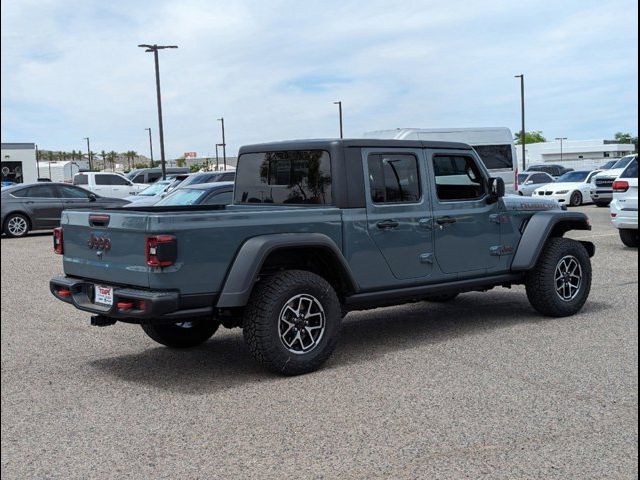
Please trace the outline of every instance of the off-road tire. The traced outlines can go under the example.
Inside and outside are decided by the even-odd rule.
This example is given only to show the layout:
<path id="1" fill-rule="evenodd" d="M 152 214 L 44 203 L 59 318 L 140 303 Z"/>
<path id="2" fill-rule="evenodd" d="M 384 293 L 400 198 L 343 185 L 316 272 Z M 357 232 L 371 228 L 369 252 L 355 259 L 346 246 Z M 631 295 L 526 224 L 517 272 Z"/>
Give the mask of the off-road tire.
<path id="1" fill-rule="evenodd" d="M 143 331 L 156 342 L 171 348 L 189 348 L 197 346 L 209 340 L 218 329 L 219 325 L 218 320 L 210 319 L 195 319 L 191 321 L 172 324 L 163 324 L 145 323 L 141 324 Z"/>
<path id="2" fill-rule="evenodd" d="M 13 213 L 8 216 L 5 220 L 3 227 L 3 231 L 8 237 L 15 238 L 21 238 L 27 235 L 31 227 L 31 224 L 28 217 L 22 214 L 18 213 Z M 25 225 L 25 229 L 18 234 L 15 230 L 11 229 L 10 224 L 13 221 L 18 221 Z"/>
<path id="3" fill-rule="evenodd" d="M 442 303 L 449 302 L 453 300 L 458 297 L 459 293 L 454 293 L 446 294 L 442 293 L 444 294 L 437 294 L 431 295 L 424 297 L 424 301 L 432 302 L 437 303 Z"/>
<path id="4" fill-rule="evenodd" d="M 592 270 L 590 258 L 586 249 L 579 241 L 563 238 L 550 238 L 546 243 L 534 268 L 526 274 L 525 283 L 527 296 L 533 308 L 544 315 L 555 317 L 563 317 L 573 315 L 580 311 L 587 299 L 590 292 L 592 277 Z M 566 256 L 572 256 L 579 262 L 582 272 L 582 281 L 575 298 L 568 300 L 563 300 L 556 290 L 555 274 L 559 263 Z"/>
<path id="5" fill-rule="evenodd" d="M 321 277 L 311 272 L 296 270 L 287 270 L 266 278 L 256 285 L 245 311 L 243 322 L 243 331 L 244 337 L 253 357 L 266 368 L 274 372 L 286 375 L 297 375 L 315 371 L 329 358 L 337 343 L 339 336 L 342 314 L 340 301 L 331 285 Z M 281 313 L 289 301 L 299 295 L 311 295 L 319 302 L 324 312 L 325 328 L 315 347 L 306 353 L 293 353 L 286 348 L 281 338 L 281 333 L 279 329 Z"/>
<path id="6" fill-rule="evenodd" d="M 619 232 L 621 240 L 625 246 L 632 248 L 638 248 L 639 244 L 639 237 L 637 229 L 620 229 Z"/>
<path id="7" fill-rule="evenodd" d="M 571 194 L 570 201 L 570 206 L 575 207 L 581 206 L 583 202 L 583 197 L 581 192 L 577 191 L 576 191 Z"/>

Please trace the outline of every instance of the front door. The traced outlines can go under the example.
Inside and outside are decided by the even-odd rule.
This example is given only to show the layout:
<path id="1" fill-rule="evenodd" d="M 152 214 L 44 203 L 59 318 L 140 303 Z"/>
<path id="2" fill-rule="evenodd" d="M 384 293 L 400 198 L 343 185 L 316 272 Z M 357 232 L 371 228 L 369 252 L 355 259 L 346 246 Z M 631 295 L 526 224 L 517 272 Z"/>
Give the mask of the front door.
<path id="1" fill-rule="evenodd" d="M 419 149 L 363 149 L 366 183 L 368 232 L 383 256 L 394 276 L 399 279 L 412 279 L 426 277 L 432 273 L 433 263 L 433 237 L 429 196 L 423 187 L 426 176 L 423 166 L 424 152 Z"/>
<path id="2" fill-rule="evenodd" d="M 475 154 L 469 151 L 435 151 L 429 150 L 427 155 L 431 173 L 431 185 L 434 198 L 433 212 L 434 218 L 435 255 L 437 263 L 444 273 L 457 274 L 461 277 L 477 275 L 499 266 L 500 255 L 506 253 L 500 244 L 500 203 L 491 203 L 487 201 L 489 194 L 488 175 Z"/>
<path id="3" fill-rule="evenodd" d="M 20 191 L 16 196 L 24 197 L 23 200 L 24 205 L 33 223 L 33 229 L 53 228 L 59 225 L 60 218 L 62 210 L 62 203 L 57 195 L 53 184 L 44 183 L 29 187 Z"/>

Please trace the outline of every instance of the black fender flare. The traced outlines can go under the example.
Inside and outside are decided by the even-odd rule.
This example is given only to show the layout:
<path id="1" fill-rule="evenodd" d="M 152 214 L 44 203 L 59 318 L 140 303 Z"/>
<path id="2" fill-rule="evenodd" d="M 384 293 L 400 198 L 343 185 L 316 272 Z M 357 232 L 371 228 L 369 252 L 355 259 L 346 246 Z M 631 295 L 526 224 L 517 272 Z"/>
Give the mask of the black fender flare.
<path id="1" fill-rule="evenodd" d="M 316 233 L 284 233 L 263 235 L 250 238 L 241 246 L 228 273 L 216 306 L 222 308 L 242 307 L 247 304 L 258 275 L 267 257 L 274 251 L 285 248 L 294 248 L 317 247 L 328 250 L 337 260 L 351 288 L 357 291 L 357 284 L 351 272 L 349 265 L 334 241 L 324 234 Z"/>
<path id="2" fill-rule="evenodd" d="M 591 225 L 587 216 L 580 212 L 558 211 L 547 211 L 534 214 L 527 223 L 513 259 L 511 270 L 515 272 L 529 270 L 534 267 L 548 238 L 552 236 L 561 238 L 567 231 L 576 230 L 591 230 Z M 581 241 L 592 258 L 595 254 L 595 245 L 591 242 Z"/>

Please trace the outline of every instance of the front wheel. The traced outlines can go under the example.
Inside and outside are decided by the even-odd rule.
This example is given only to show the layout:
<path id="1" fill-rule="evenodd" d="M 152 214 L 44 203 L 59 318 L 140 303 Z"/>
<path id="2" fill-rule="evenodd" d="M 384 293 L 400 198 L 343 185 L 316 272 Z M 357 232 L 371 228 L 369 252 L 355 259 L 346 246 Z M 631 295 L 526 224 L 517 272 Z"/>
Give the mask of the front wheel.
<path id="1" fill-rule="evenodd" d="M 175 348 L 188 348 L 197 346 L 207 341 L 217 331 L 219 324 L 217 320 L 211 319 L 193 319 L 195 320 L 171 324 L 163 324 L 145 323 L 141 325 L 144 332 L 155 341 L 168 347 Z"/>
<path id="2" fill-rule="evenodd" d="M 551 238 L 546 243 L 534 268 L 526 274 L 525 283 L 527 295 L 531 305 L 539 312 L 545 315 L 556 317 L 570 316 L 580 311 L 587 299 L 590 292 L 592 277 L 592 270 L 590 258 L 584 246 L 578 241 L 562 238 Z"/>
<path id="3" fill-rule="evenodd" d="M 625 246 L 632 248 L 638 248 L 639 244 L 639 237 L 637 229 L 620 229 L 619 232 L 621 240 Z"/>
<path id="4" fill-rule="evenodd" d="M 26 236 L 29 230 L 29 220 L 25 215 L 17 213 L 9 215 L 5 221 L 4 228 L 4 232 L 7 236 L 16 238 Z"/>
<path id="5" fill-rule="evenodd" d="M 252 294 L 244 315 L 243 330 L 245 340 L 254 358 L 271 371 L 287 375 L 295 375 L 307 373 L 317 369 L 329 358 L 337 343 L 342 315 L 340 302 L 333 288 L 325 279 L 311 272 L 296 270 L 291 270 L 278 273 L 259 283 Z"/>
<path id="6" fill-rule="evenodd" d="M 573 192 L 570 198 L 570 206 L 577 207 L 577 206 L 581 206 L 583 202 L 583 197 L 581 193 L 577 191 Z"/>

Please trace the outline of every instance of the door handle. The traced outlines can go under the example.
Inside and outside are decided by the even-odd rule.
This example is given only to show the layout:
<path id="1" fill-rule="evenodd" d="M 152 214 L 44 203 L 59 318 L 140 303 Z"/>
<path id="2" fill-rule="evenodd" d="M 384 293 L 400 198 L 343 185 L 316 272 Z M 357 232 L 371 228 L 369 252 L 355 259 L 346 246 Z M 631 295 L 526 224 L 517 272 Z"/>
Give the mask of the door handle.
<path id="1" fill-rule="evenodd" d="M 437 218 L 436 222 L 440 225 L 453 224 L 457 222 L 456 218 L 449 216 L 445 216 Z"/>
<path id="2" fill-rule="evenodd" d="M 400 223 L 394 220 L 385 220 L 377 223 L 377 227 L 382 230 L 391 230 L 399 227 Z"/>

